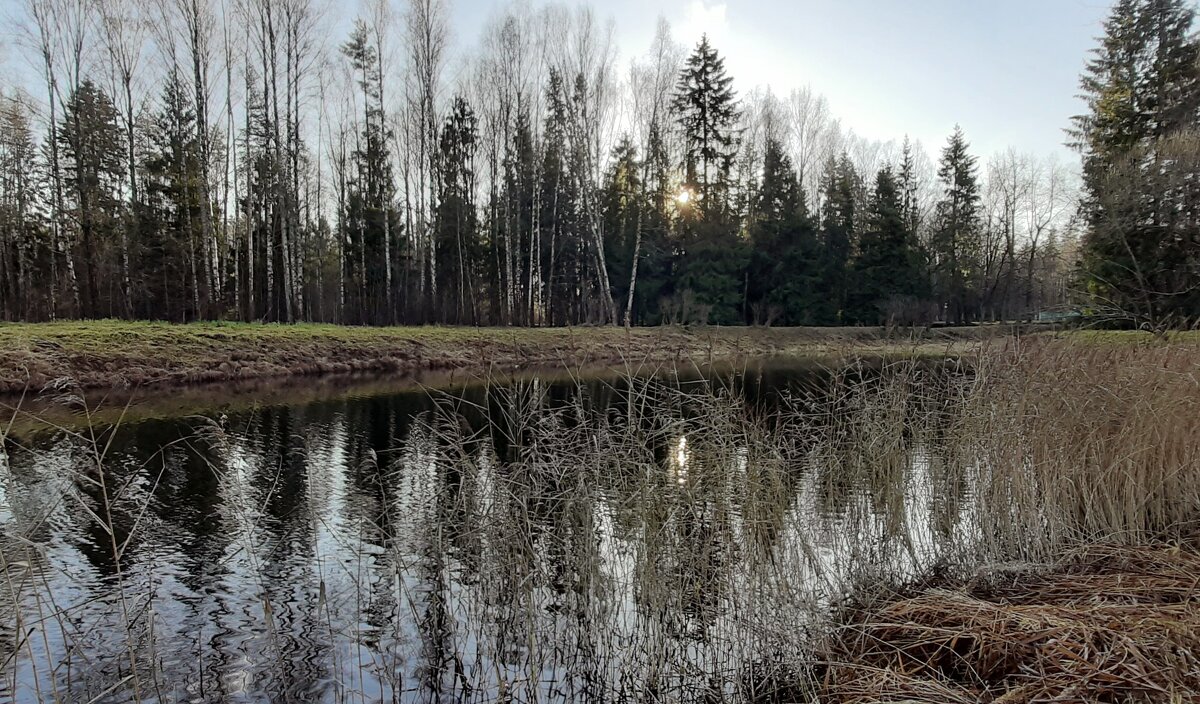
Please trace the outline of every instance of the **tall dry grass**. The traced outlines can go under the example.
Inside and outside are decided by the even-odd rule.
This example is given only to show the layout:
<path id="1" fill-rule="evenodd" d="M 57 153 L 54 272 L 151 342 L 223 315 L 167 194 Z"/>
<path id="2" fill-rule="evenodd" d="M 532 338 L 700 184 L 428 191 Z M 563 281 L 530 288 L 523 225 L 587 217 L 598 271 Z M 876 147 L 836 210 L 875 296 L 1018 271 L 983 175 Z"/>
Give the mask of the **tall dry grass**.
<path id="1" fill-rule="evenodd" d="M 972 389 L 956 425 L 954 441 L 974 480 L 977 510 L 976 529 L 984 556 L 1038 560 L 1051 558 L 1068 548 L 1091 542 L 1139 543 L 1195 537 L 1200 526 L 1200 346 L 1167 342 L 1112 345 L 1036 339 L 1032 341 L 1014 341 L 980 356 Z"/>

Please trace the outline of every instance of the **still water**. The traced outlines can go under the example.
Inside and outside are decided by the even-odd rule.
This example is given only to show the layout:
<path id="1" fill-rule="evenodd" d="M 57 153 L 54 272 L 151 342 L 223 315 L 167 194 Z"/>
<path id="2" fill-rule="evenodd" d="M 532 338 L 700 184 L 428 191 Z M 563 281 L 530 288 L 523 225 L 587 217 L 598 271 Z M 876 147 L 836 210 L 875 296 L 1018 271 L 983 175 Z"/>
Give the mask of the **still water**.
<path id="1" fill-rule="evenodd" d="M 807 366 L 774 364 L 691 376 L 540 378 L 341 397 L 210 409 L 208 413 L 69 428 L 27 427 L 5 439 L 0 461 L 0 701 L 128 702 L 743 701 L 759 697 L 754 674 L 799 664 L 830 603 L 858 580 L 906 574 L 938 561 L 959 541 L 967 486 L 937 450 L 938 419 L 946 407 L 910 390 L 944 385 L 944 373 L 908 371 L 889 407 L 876 391 L 887 372 L 832 372 Z"/>

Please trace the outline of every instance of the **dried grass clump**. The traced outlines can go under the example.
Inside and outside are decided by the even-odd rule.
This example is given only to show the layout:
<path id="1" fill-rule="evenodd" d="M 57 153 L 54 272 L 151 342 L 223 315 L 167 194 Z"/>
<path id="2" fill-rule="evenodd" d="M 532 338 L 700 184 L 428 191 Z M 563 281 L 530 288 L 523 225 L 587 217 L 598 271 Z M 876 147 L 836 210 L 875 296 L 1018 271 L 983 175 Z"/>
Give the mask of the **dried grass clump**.
<path id="1" fill-rule="evenodd" d="M 845 608 L 842 625 L 830 633 L 822 658 L 826 662 L 814 671 L 820 701 L 839 702 L 1093 702 L 1194 702 L 1200 691 L 1200 554 L 1190 550 L 1164 547 L 1101 546 L 1073 552 L 1053 569 L 1039 574 L 978 576 L 966 585 L 931 587 L 906 595 L 892 595 Z"/>

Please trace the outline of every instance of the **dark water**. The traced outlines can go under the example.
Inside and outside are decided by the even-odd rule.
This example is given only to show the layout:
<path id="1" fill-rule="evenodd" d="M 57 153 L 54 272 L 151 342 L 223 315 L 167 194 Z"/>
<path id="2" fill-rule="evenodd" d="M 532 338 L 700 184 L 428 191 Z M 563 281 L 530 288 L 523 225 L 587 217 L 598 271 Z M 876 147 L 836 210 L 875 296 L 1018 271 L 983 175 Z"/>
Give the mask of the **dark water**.
<path id="1" fill-rule="evenodd" d="M 883 450 L 849 450 L 830 399 L 865 381 L 809 368 L 769 367 L 692 379 L 537 380 L 308 402 L 86 429 L 31 432 L 7 439 L 0 457 L 0 556 L 5 578 L 0 603 L 0 701 L 360 702 L 423 701 L 739 701 L 755 697 L 753 675 L 771 662 L 802 659 L 806 633 L 856 571 L 903 571 L 935 557 L 955 541 L 964 486 L 946 492 L 944 464 L 918 433 L 897 433 Z M 864 461 L 889 478 L 886 490 L 860 478 Z"/>

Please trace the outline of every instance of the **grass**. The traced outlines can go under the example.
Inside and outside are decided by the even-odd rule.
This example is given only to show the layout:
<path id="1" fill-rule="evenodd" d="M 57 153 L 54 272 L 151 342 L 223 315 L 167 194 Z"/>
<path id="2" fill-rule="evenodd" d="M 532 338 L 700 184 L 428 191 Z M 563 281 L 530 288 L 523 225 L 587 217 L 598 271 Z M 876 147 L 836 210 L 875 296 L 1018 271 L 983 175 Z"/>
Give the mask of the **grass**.
<path id="1" fill-rule="evenodd" d="M 820 387 L 795 389 L 776 406 L 750 404 L 735 388 L 719 384 L 681 389 L 654 379 L 586 388 L 563 399 L 535 380 L 468 394 L 434 394 L 436 408 L 379 445 L 342 423 L 287 425 L 298 411 L 264 409 L 235 423 L 201 422 L 194 436 L 133 463 L 110 428 L 66 435 L 52 455 L 8 445 L 0 470 L 20 515 L 5 524 L 0 556 L 15 664 L 0 663 L 9 688 L 46 701 L 86 701 L 116 691 L 128 700 L 217 699 L 236 679 L 249 693 L 294 700 L 370 701 L 425 697 L 462 700 L 883 701 L 1190 701 L 1197 691 L 1200 494 L 1200 347 L 1189 340 L 1107 346 L 1066 337 L 985 343 L 968 365 L 896 361 L 877 373 L 852 365 L 834 368 Z M 205 625 L 205 638 L 170 617 L 176 600 L 154 573 L 180 571 L 157 542 L 176 522 L 209 522 L 228 548 L 206 554 L 195 569 L 222 575 L 213 610 L 246 618 Z M 50 526 L 94 541 L 118 569 L 105 591 L 78 578 Z M 175 518 L 189 503 L 171 486 L 186 465 L 217 484 L 204 514 Z M 206 604 L 205 585 L 183 602 Z"/>
<path id="2" fill-rule="evenodd" d="M 1065 701 L 1112 702 L 1194 702 L 1200 686 L 1200 554 L 1175 548 L 1096 545 L 1071 551 L 1049 569 L 1037 573 L 981 575 L 963 586 L 920 589 L 908 594 L 888 593 L 870 603 L 847 607 L 823 647 L 823 662 L 810 673 L 813 688 L 828 702 L 913 701 L 964 704 L 983 701 L 1026 702 Z"/>
<path id="3" fill-rule="evenodd" d="M 66 377 L 83 389 L 170 387 L 197 383 L 365 372 L 403 374 L 465 368 L 476 372 L 553 365 L 572 368 L 637 361 L 709 360 L 773 354 L 832 354 L 853 348 L 943 354 L 955 344 L 994 332 L 975 330 L 953 330 L 917 337 L 904 334 L 895 337 L 878 328 L 636 328 L 630 331 L 609 327 L 568 328 L 354 327 L 314 324 L 283 325 L 212 322 L 186 324 L 104 320 L 0 324 L 0 393 L 20 393 Z"/>

